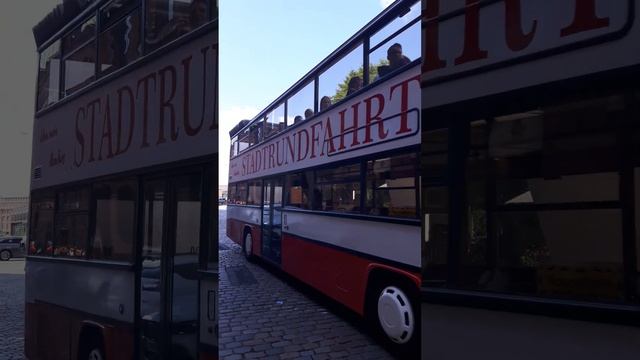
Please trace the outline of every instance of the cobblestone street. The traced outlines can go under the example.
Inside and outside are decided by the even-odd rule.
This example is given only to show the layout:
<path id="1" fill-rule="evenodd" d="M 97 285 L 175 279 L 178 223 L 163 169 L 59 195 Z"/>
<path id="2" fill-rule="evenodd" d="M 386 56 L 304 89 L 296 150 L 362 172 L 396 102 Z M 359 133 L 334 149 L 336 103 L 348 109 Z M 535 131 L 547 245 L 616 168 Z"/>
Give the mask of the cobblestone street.
<path id="1" fill-rule="evenodd" d="M 23 333 L 24 317 L 24 259 L 14 259 L 7 262 L 0 261 L 0 360 L 7 360 L 24 359 L 23 355 L 24 337 Z"/>
<path id="2" fill-rule="evenodd" d="M 220 318 L 219 322 L 220 344 L 220 358 L 227 360 L 263 358 L 274 359 L 392 359 L 391 355 L 381 347 L 365 332 L 365 322 L 353 313 L 306 286 L 275 270 L 270 270 L 268 266 L 259 262 L 253 264 L 246 261 L 239 246 L 226 237 L 226 206 L 220 206 Z"/>

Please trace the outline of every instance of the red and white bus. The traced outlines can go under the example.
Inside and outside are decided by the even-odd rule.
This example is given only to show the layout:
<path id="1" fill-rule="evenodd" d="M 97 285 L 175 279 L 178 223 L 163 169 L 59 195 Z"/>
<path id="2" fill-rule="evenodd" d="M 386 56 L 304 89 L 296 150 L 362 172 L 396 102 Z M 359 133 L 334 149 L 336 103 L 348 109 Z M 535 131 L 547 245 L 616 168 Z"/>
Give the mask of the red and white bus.
<path id="1" fill-rule="evenodd" d="M 375 327 L 391 343 L 408 350 L 417 345 L 419 333 L 418 299 L 420 280 L 419 156 L 420 132 L 420 2 L 400 0 L 388 7 L 251 120 L 241 121 L 231 132 L 231 151 L 227 216 L 227 236 L 242 246 L 246 257 L 258 257 L 310 285 L 356 312 L 374 320 Z"/>
<path id="2" fill-rule="evenodd" d="M 217 3 L 209 0 L 117 0 L 83 1 L 65 0 L 33 29 L 40 57 L 39 65 L 32 162 L 29 250 L 26 262 L 25 355 L 29 359 L 217 359 L 217 227 L 216 198 L 217 138 Z"/>
<path id="3" fill-rule="evenodd" d="M 572 0 L 550 1 L 528 0 L 423 0 L 422 128 L 421 172 L 423 235 L 422 312 L 422 353 L 424 359 L 458 359 L 470 356 L 480 359 L 604 359 L 637 359 L 640 353 L 640 127 L 640 3 L 636 0 Z"/>

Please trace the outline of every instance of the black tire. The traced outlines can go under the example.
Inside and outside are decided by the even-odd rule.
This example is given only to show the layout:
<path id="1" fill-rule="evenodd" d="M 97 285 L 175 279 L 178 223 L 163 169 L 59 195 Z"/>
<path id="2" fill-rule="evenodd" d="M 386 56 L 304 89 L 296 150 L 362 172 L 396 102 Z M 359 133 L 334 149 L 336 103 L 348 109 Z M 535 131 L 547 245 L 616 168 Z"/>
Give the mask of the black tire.
<path id="1" fill-rule="evenodd" d="M 418 290 L 407 280 L 392 276 L 374 281 L 368 290 L 365 314 L 375 336 L 392 352 L 402 359 L 419 359 L 420 355 L 421 320 L 419 310 L 419 301 Z M 397 332 L 393 336 L 388 333 L 394 333 L 393 326 L 384 326 L 378 311 L 380 300 L 383 308 L 391 303 L 399 304 L 391 313 L 397 313 L 405 319 L 399 327 L 395 327 Z M 403 328 L 411 328 L 410 332 L 401 328 Z M 394 320 L 385 322 L 393 324 Z M 401 335 L 406 331 L 406 336 Z M 381 300 L 383 296 L 386 300 Z"/>
<path id="2" fill-rule="evenodd" d="M 81 347 L 79 353 L 78 360 L 105 360 L 105 354 L 103 342 L 102 337 L 96 333 L 92 333 L 85 337 L 86 343 L 84 344 L 80 344 Z"/>
<path id="3" fill-rule="evenodd" d="M 245 257 L 248 261 L 253 261 L 254 257 L 252 250 L 253 239 L 252 234 L 250 230 L 245 230 L 243 238 L 243 241 L 242 250 Z"/>
<path id="4" fill-rule="evenodd" d="M 12 254 L 9 250 L 2 250 L 4 251 L 0 251 L 0 260 L 5 261 L 11 260 Z"/>

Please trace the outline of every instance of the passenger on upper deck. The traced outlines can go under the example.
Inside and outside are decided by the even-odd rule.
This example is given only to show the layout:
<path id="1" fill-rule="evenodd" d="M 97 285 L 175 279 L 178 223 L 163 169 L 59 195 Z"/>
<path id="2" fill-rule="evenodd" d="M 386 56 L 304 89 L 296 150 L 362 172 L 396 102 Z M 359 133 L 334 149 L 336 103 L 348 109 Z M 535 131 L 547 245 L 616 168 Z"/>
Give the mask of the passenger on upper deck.
<path id="1" fill-rule="evenodd" d="M 348 85 L 347 96 L 352 94 L 356 92 L 362 88 L 363 82 L 361 77 L 357 76 L 350 78 Z"/>
<path id="2" fill-rule="evenodd" d="M 295 116 L 294 120 L 294 124 L 296 124 L 302 121 L 303 121 L 303 120 L 302 116 L 298 115 L 296 116 Z"/>
<path id="3" fill-rule="evenodd" d="M 308 108 L 309 109 L 306 109 L 304 113 L 305 119 L 305 120 L 310 118 L 314 115 L 314 111 L 312 109 Z"/>
<path id="4" fill-rule="evenodd" d="M 331 98 L 328 96 L 324 96 L 321 98 L 320 107 L 320 111 L 323 111 L 330 107 L 332 103 Z"/>
<path id="5" fill-rule="evenodd" d="M 383 65 L 378 67 L 378 76 L 376 80 L 381 78 L 392 72 L 397 69 L 409 64 L 411 61 L 410 59 L 402 54 L 402 47 L 399 43 L 395 43 L 390 46 L 387 52 L 387 58 L 389 62 L 389 65 Z"/>

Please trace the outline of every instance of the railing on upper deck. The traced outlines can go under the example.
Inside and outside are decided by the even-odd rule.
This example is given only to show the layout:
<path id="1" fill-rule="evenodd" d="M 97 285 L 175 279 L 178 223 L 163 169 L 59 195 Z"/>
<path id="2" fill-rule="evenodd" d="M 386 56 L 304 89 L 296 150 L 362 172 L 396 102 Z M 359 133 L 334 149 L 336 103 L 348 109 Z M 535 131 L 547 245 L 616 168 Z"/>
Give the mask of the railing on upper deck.
<path id="1" fill-rule="evenodd" d="M 40 111 L 82 89 L 95 81 L 112 73 L 151 53 L 213 20 L 217 17 L 217 3 L 212 0 L 115 0 L 85 1 L 80 6 L 77 0 L 66 0 L 33 29 L 39 51 L 39 63 L 36 102 L 36 111 Z"/>
<path id="2" fill-rule="evenodd" d="M 405 69 L 421 57 L 420 38 L 420 0 L 397 0 L 320 63 L 261 112 L 253 120 L 243 120 L 230 132 L 231 140 L 230 158 L 234 157 L 293 125 L 303 122 L 374 86 L 379 79 L 386 78 Z"/>

